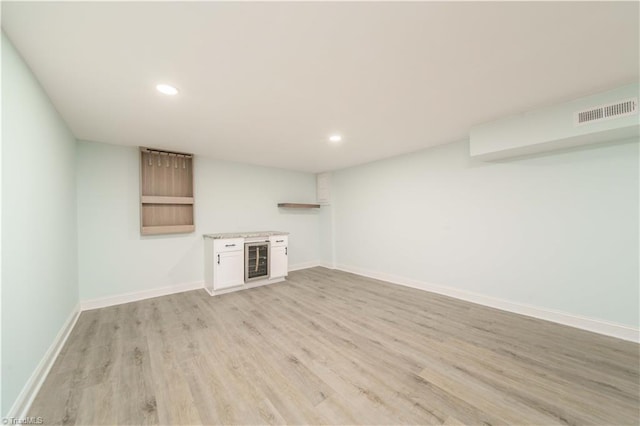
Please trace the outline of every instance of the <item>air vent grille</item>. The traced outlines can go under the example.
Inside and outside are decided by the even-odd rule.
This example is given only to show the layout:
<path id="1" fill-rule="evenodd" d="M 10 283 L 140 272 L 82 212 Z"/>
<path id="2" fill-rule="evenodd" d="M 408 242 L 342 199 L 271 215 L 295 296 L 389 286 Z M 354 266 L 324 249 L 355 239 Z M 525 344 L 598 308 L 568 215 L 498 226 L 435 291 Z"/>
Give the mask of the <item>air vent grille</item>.
<path id="1" fill-rule="evenodd" d="M 583 111 L 579 111 L 574 114 L 575 118 L 575 124 L 578 125 L 611 119 L 635 114 L 638 110 L 638 98 L 634 98 L 596 107 L 592 107 Z"/>
<path id="2" fill-rule="evenodd" d="M 622 102 L 612 105 L 606 106 L 604 109 L 604 116 L 609 117 L 625 115 L 635 112 L 637 107 L 635 100 L 630 100 Z"/>
<path id="3" fill-rule="evenodd" d="M 603 112 L 603 108 L 599 108 L 593 109 L 587 111 L 583 111 L 578 113 L 578 123 L 580 124 L 596 120 L 602 119 L 604 115 Z"/>

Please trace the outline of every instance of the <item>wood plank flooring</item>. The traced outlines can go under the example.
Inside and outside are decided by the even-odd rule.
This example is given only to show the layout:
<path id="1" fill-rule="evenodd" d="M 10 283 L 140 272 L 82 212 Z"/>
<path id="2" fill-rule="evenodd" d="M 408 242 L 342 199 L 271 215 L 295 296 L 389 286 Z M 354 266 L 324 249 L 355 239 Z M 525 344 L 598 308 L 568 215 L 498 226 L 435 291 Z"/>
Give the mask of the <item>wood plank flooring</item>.
<path id="1" fill-rule="evenodd" d="M 215 297 L 200 290 L 83 312 L 28 414 L 43 417 L 46 424 L 389 424 L 472 424 L 615 425 L 639 423 L 639 348 L 636 344 L 342 272 L 316 268 L 291 273 L 286 282 Z"/>

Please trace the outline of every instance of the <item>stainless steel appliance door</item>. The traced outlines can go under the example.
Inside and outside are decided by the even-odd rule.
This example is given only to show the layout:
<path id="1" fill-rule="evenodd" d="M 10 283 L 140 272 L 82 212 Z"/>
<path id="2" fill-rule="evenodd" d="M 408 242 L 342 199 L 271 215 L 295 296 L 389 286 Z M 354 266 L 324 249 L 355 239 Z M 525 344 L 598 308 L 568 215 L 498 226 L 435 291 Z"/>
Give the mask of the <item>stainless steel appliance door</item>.
<path id="1" fill-rule="evenodd" d="M 268 242 L 257 242 L 245 243 L 245 282 L 268 278 L 270 271 L 270 243 Z"/>

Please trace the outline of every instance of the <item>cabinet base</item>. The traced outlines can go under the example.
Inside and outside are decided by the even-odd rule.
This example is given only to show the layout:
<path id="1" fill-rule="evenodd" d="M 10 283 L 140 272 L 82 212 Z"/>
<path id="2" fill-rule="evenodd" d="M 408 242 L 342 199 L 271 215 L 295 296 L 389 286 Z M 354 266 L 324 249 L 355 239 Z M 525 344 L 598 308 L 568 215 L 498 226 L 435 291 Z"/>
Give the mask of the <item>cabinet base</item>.
<path id="1" fill-rule="evenodd" d="M 237 291 L 249 289 L 257 287 L 285 281 L 285 276 L 280 278 L 271 279 L 256 281 L 254 281 L 237 286 L 218 290 L 215 290 L 205 286 L 205 290 L 212 296 L 220 295 Z"/>

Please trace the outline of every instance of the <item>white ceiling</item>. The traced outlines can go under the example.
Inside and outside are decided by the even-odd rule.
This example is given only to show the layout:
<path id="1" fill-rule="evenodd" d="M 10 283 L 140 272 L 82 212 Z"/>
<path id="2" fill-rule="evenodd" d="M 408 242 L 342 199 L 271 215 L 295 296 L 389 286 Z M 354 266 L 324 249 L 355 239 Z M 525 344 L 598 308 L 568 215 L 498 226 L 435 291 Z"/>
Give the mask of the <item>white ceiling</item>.
<path id="1" fill-rule="evenodd" d="M 2 27 L 19 50 L 78 139 L 179 150 L 216 158 L 311 172 L 332 170 L 466 138 L 471 125 L 629 83 L 639 79 L 639 2 L 617 3 L 297 3 L 89 3 L 11 3 L 2 1 Z M 180 95 L 170 98 L 156 93 L 154 86 L 164 81 L 179 87 Z M 336 147 L 326 142 L 331 133 L 342 133 L 345 142 Z"/>

